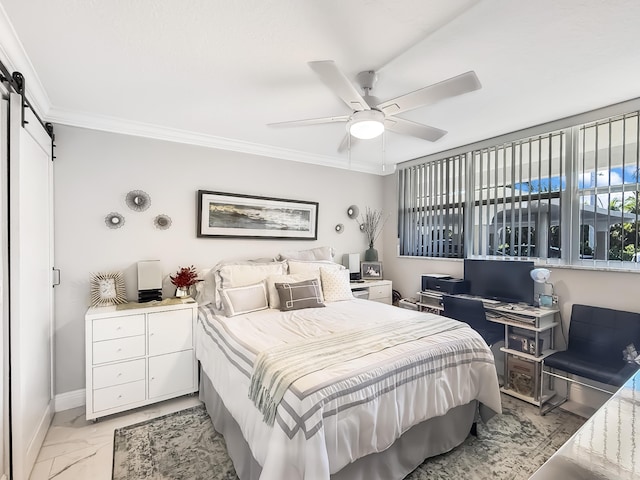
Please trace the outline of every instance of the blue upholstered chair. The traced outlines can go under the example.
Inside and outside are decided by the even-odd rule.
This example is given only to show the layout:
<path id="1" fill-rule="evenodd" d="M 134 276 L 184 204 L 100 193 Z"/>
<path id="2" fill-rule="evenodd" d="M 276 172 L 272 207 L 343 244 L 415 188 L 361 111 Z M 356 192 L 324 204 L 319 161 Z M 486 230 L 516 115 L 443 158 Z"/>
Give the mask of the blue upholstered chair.
<path id="1" fill-rule="evenodd" d="M 466 323 L 480 334 L 489 347 L 501 341 L 504 341 L 505 335 L 504 326 L 487 320 L 484 306 L 482 301 L 474 299 L 448 295 L 443 295 L 444 316 Z"/>
<path id="2" fill-rule="evenodd" d="M 600 307 L 574 304 L 572 308 L 567 349 L 544 358 L 542 376 L 548 375 L 608 393 L 612 392 L 596 386 L 584 383 L 568 375 L 574 375 L 618 388 L 640 368 L 639 364 L 626 362 L 623 358 L 623 352 L 630 343 L 640 350 L 640 314 Z M 553 404 L 552 409 L 568 399 L 564 397 L 561 402 Z"/>

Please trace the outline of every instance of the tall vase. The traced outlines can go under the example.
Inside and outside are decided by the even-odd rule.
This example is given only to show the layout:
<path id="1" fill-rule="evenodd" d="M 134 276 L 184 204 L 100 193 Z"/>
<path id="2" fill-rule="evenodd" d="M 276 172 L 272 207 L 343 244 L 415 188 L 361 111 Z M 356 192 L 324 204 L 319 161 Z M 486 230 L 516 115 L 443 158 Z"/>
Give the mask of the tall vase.
<path id="1" fill-rule="evenodd" d="M 369 247 L 370 248 L 365 251 L 365 261 L 378 261 L 378 254 L 377 250 L 373 247 L 373 243 L 370 243 Z"/>

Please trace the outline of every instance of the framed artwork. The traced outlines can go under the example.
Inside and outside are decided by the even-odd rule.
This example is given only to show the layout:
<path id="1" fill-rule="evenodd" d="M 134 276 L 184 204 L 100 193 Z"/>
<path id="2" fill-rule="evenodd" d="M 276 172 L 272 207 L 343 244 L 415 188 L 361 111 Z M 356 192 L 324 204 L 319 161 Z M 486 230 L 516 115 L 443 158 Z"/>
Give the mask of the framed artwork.
<path id="1" fill-rule="evenodd" d="M 380 262 L 371 262 L 363 261 L 361 264 L 361 275 L 362 279 L 367 279 L 371 280 L 375 279 L 379 280 L 383 278 L 382 263 Z"/>
<path id="2" fill-rule="evenodd" d="M 90 282 L 90 288 L 91 306 L 95 307 L 122 304 L 127 303 L 124 280 L 122 272 L 107 272 L 105 273 L 91 273 Z"/>
<path id="3" fill-rule="evenodd" d="M 303 201 L 199 190 L 197 200 L 198 216 L 197 237 L 230 237 L 317 240 L 318 202 Z"/>

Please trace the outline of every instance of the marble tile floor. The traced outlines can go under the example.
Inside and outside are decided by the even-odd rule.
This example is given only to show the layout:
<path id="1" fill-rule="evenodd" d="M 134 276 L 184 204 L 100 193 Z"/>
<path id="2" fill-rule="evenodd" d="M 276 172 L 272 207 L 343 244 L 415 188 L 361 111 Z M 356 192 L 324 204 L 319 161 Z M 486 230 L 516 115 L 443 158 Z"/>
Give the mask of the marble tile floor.
<path id="1" fill-rule="evenodd" d="M 106 417 L 95 423 L 85 419 L 85 408 L 81 407 L 56 413 L 44 441 L 29 480 L 46 480 L 50 479 L 61 480 L 111 480 L 114 430 L 121 427 L 137 423 L 200 404 L 198 395 L 181 397 Z"/>

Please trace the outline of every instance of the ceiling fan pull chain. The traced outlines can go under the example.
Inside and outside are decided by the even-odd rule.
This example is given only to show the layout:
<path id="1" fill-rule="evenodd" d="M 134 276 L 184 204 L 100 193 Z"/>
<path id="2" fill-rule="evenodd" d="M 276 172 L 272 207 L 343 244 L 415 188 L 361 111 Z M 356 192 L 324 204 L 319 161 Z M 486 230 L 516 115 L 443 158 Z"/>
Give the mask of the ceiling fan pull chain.
<path id="1" fill-rule="evenodd" d="M 383 132 L 382 137 L 382 172 L 386 172 L 386 132 Z"/>

